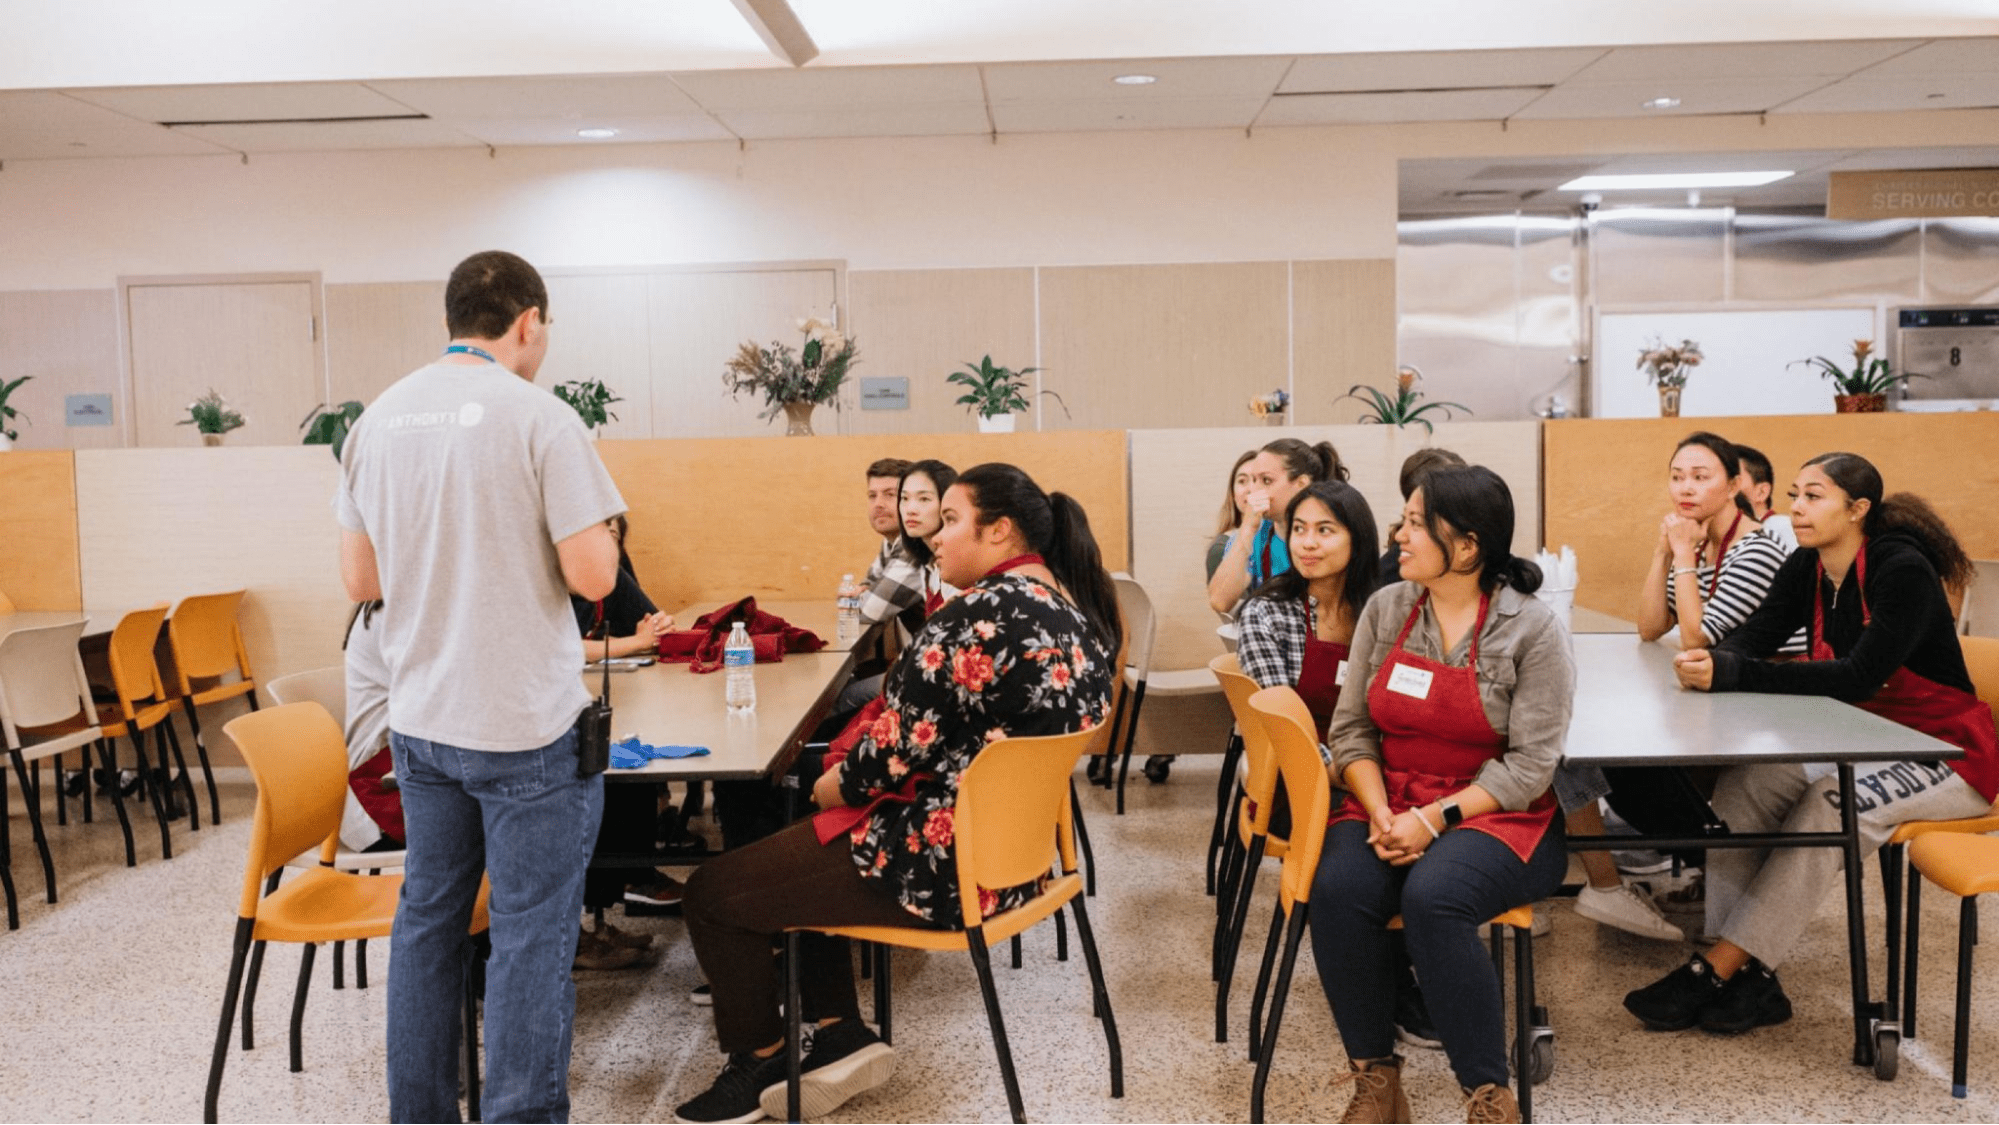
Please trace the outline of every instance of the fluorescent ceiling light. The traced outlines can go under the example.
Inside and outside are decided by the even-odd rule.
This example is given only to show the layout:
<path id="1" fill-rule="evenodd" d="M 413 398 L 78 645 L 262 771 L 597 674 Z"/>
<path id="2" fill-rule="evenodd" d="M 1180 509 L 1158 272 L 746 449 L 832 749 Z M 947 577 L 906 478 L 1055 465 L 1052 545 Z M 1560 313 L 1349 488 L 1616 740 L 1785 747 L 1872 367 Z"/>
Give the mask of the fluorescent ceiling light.
<path id="1" fill-rule="evenodd" d="M 1134 74 L 1115 75 L 1113 82 L 1120 85 L 1133 86 L 1154 84 L 1157 80 L 1156 76 L 1145 74 Z"/>
<path id="2" fill-rule="evenodd" d="M 1681 99 L 1671 96 L 1662 96 L 1653 98 L 1641 103 L 1641 108 L 1649 110 L 1661 110 L 1678 108 L 1681 104 Z"/>
<path id="3" fill-rule="evenodd" d="M 1744 172 L 1629 174 L 1615 175 L 1585 175 L 1563 184 L 1556 190 L 1577 191 L 1688 189 L 1762 186 L 1791 176 L 1793 171 L 1750 171 Z"/>
<path id="4" fill-rule="evenodd" d="M 607 127 L 590 127 L 577 130 L 577 135 L 582 138 L 596 140 L 613 138 L 618 134 L 619 130 Z"/>

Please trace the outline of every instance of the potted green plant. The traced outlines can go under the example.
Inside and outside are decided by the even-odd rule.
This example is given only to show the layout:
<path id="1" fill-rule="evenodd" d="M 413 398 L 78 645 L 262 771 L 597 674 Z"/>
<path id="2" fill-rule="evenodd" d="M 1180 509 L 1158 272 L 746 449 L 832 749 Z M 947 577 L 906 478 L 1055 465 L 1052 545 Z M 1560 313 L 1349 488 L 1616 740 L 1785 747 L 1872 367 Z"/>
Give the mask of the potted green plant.
<path id="1" fill-rule="evenodd" d="M 610 421 L 618 420 L 618 416 L 607 409 L 609 405 L 623 400 L 598 379 L 569 381 L 554 386 L 553 393 L 576 411 L 586 426 L 593 434 Z"/>
<path id="2" fill-rule="evenodd" d="M 1870 338 L 1853 341 L 1851 369 L 1845 368 L 1822 356 L 1794 361 L 1790 366 L 1802 364 L 1818 369 L 1822 377 L 1831 379 L 1836 387 L 1835 404 L 1837 413 L 1885 412 L 1888 393 L 1903 386 L 1909 378 L 1927 376 L 1913 372 L 1894 373 L 1889 359 L 1872 356 L 1873 342 Z"/>
<path id="3" fill-rule="evenodd" d="M 300 429 L 304 434 L 302 445 L 329 445 L 335 458 L 339 460 L 346 437 L 363 412 L 363 404 L 353 399 L 334 406 L 317 404 L 301 424 Z"/>
<path id="4" fill-rule="evenodd" d="M 1699 345 L 1690 339 L 1683 339 L 1679 345 L 1667 346 L 1661 338 L 1655 337 L 1649 346 L 1641 349 L 1636 368 L 1645 372 L 1659 394 L 1661 417 L 1678 417 L 1684 387 L 1692 369 L 1705 359 Z"/>
<path id="5" fill-rule="evenodd" d="M 812 436 L 811 417 L 815 406 L 829 402 L 838 410 L 837 395 L 852 365 L 858 360 L 857 345 L 835 326 L 814 316 L 798 323 L 806 341 L 797 349 L 775 340 L 768 348 L 747 340 L 724 366 L 723 381 L 733 399 L 748 391 L 762 396 L 766 407 L 758 417 L 769 421 L 782 411 L 787 417 L 787 436 Z"/>
<path id="6" fill-rule="evenodd" d="M 1396 379 L 1397 394 L 1392 398 L 1373 386 L 1363 384 L 1352 387 L 1342 398 L 1353 398 L 1372 408 L 1371 412 L 1362 414 L 1359 421 L 1400 427 L 1413 423 L 1422 425 L 1428 433 L 1434 433 L 1432 421 L 1422 416 L 1433 410 L 1442 410 L 1447 419 L 1453 410 L 1473 413 L 1468 407 L 1452 402 L 1420 402 L 1425 395 L 1415 387 L 1421 380 L 1421 372 L 1412 366 L 1402 365 L 1397 368 Z"/>
<path id="7" fill-rule="evenodd" d="M 957 404 L 966 406 L 977 416 L 980 433 L 1009 433 L 1015 430 L 1015 413 L 1026 410 L 1030 404 L 1027 377 L 1041 369 L 1032 367 L 1015 370 L 1001 365 L 995 365 L 988 353 L 978 364 L 965 363 L 965 370 L 947 374 L 947 381 L 965 386 L 968 392 L 955 400 Z M 1044 390 L 1037 393 L 1055 398 L 1067 417 L 1066 404 L 1055 391 Z"/>
<path id="8" fill-rule="evenodd" d="M 24 383 L 31 380 L 33 376 L 23 375 L 11 381 L 0 380 L 0 452 L 8 451 L 19 437 L 18 432 L 13 426 L 14 419 L 19 418 L 25 420 L 26 416 L 22 414 L 8 402 L 11 395 Z"/>
<path id="9" fill-rule="evenodd" d="M 229 407 L 225 400 L 211 387 L 207 394 L 187 406 L 188 417 L 179 421 L 178 425 L 194 425 L 202 437 L 203 445 L 220 446 L 223 442 L 223 435 L 243 426 L 247 420 L 242 414 Z"/>
<path id="10" fill-rule="evenodd" d="M 1292 400 L 1288 391 L 1282 388 L 1277 388 L 1270 392 L 1254 396 L 1249 401 L 1248 405 L 1252 415 L 1261 418 L 1267 426 L 1281 426 L 1285 424 L 1287 412 Z"/>

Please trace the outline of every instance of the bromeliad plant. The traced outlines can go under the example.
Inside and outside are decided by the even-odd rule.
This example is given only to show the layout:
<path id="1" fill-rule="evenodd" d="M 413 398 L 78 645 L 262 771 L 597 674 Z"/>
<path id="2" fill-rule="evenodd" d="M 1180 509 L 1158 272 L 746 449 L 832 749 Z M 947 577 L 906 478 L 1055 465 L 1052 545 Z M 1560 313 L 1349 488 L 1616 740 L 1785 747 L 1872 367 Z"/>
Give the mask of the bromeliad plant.
<path id="1" fill-rule="evenodd" d="M 1698 344 L 1690 339 L 1683 339 L 1678 345 L 1668 346 L 1659 337 L 1654 337 L 1650 345 L 1642 349 L 1635 368 L 1645 372 L 1654 386 L 1660 389 L 1684 388 L 1692 368 L 1700 364 L 1704 357 Z"/>
<path id="2" fill-rule="evenodd" d="M 13 426 L 14 419 L 19 418 L 26 420 L 25 416 L 7 402 L 11 394 L 26 382 L 31 380 L 34 376 L 24 375 L 11 381 L 0 380 L 0 435 L 10 442 L 18 439 L 19 433 Z"/>
<path id="3" fill-rule="evenodd" d="M 1442 410 L 1446 418 L 1450 418 L 1454 409 L 1468 414 L 1473 413 L 1468 407 L 1452 402 L 1421 402 L 1424 393 L 1415 388 L 1422 374 L 1412 366 L 1404 365 L 1396 369 L 1396 395 L 1392 398 L 1377 388 L 1366 384 L 1354 385 L 1343 398 L 1352 398 L 1372 408 L 1372 412 L 1361 415 L 1359 422 L 1399 426 L 1413 423 L 1422 425 L 1428 433 L 1434 433 L 1432 420 L 1423 416 L 1433 410 Z"/>
<path id="4" fill-rule="evenodd" d="M 1909 378 L 1928 377 L 1916 372 L 1895 373 L 1888 358 L 1872 356 L 1874 343 L 1870 338 L 1853 341 L 1851 369 L 1847 369 L 1824 357 L 1814 357 L 1794 361 L 1789 366 L 1805 365 L 1817 369 L 1821 376 L 1832 380 L 1838 394 L 1851 396 L 1884 395 L 1901 387 Z"/>
<path id="5" fill-rule="evenodd" d="M 329 445 L 336 462 L 340 459 L 345 439 L 364 410 L 363 404 L 352 399 L 334 407 L 324 403 L 316 405 L 299 426 L 304 435 L 302 445 Z"/>
<path id="6" fill-rule="evenodd" d="M 224 434 L 245 425 L 246 419 L 242 414 L 229 407 L 225 400 L 211 387 L 207 394 L 187 406 L 188 417 L 179 421 L 178 425 L 194 425 L 201 434 Z"/>
<path id="7" fill-rule="evenodd" d="M 966 363 L 964 371 L 952 372 L 946 376 L 948 382 L 965 386 L 969 391 L 955 400 L 956 404 L 968 406 L 972 413 L 984 418 L 1026 411 L 1031 404 L 1027 394 L 1028 376 L 1042 369 L 1031 367 L 1016 370 L 994 363 L 988 353 L 978 364 Z M 1068 416 L 1066 404 L 1058 393 L 1051 390 L 1041 390 L 1039 394 L 1054 397 Z"/>
<path id="8" fill-rule="evenodd" d="M 752 341 L 743 342 L 737 354 L 726 363 L 723 380 L 733 399 L 748 391 L 761 395 L 766 407 L 758 417 L 767 420 L 776 416 L 787 403 L 833 404 L 838 410 L 838 391 L 858 356 L 856 344 L 836 327 L 814 316 L 798 323 L 805 340 L 800 349 L 775 340 L 767 348 Z"/>
<path id="9" fill-rule="evenodd" d="M 552 390 L 555 395 L 574 409 L 588 429 L 594 431 L 610 421 L 618 420 L 618 416 L 607 409 L 610 404 L 623 401 L 600 380 L 573 380 L 556 385 Z"/>

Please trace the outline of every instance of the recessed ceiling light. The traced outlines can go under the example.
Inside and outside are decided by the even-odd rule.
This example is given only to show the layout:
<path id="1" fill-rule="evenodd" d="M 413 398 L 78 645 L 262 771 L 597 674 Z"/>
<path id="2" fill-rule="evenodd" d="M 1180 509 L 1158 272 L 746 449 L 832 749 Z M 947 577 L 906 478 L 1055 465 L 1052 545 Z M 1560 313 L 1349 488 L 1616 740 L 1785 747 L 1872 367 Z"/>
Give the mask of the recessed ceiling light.
<path id="1" fill-rule="evenodd" d="M 590 127 L 577 130 L 577 135 L 582 138 L 596 140 L 612 138 L 619 134 L 619 130 L 607 127 Z"/>
<path id="2" fill-rule="evenodd" d="M 1794 175 L 1793 171 L 1749 171 L 1741 172 L 1586 175 L 1563 184 L 1557 189 L 1564 191 L 1643 190 L 1748 187 L 1765 185 Z"/>
<path id="3" fill-rule="evenodd" d="M 1642 103 L 1642 108 L 1649 110 L 1661 110 L 1678 108 L 1681 104 L 1681 99 L 1667 95 L 1650 99 Z"/>
<path id="4" fill-rule="evenodd" d="M 1115 76 L 1112 81 L 1116 84 L 1130 86 L 1149 85 L 1158 81 L 1155 75 L 1133 73 Z"/>

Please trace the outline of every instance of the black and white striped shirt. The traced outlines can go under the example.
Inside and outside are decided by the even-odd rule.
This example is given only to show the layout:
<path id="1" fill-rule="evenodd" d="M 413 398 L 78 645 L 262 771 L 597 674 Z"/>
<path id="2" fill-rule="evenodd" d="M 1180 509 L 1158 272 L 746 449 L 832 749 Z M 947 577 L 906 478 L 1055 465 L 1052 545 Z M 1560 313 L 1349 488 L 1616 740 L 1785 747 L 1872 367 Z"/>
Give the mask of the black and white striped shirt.
<path id="1" fill-rule="evenodd" d="M 1783 541 L 1762 528 L 1735 538 L 1722 558 L 1719 582 L 1715 581 L 1715 566 L 1703 561 L 1695 574 L 1705 599 L 1700 628 L 1710 648 L 1743 623 L 1763 601 L 1777 571 L 1789 553 Z M 1781 654 L 1804 653 L 1807 647 L 1802 631 L 1782 645 Z M 1665 594 L 1668 613 L 1677 620 L 1675 585 L 1670 575 Z M 1713 594 L 1708 594 L 1712 582 Z"/>

